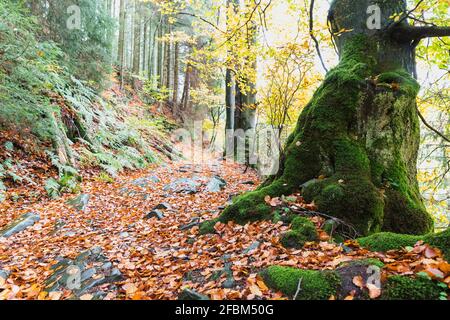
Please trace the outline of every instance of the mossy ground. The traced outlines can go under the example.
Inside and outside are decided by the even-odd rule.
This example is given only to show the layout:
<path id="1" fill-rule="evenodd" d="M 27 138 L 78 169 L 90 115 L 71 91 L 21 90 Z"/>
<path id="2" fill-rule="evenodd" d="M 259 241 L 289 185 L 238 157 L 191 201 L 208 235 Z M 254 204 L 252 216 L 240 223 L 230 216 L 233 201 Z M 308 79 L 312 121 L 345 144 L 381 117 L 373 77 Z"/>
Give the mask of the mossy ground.
<path id="1" fill-rule="evenodd" d="M 297 216 L 292 220 L 291 226 L 291 230 L 284 234 L 282 236 L 280 241 L 283 246 L 287 248 L 302 248 L 306 242 L 310 242 L 318 240 L 318 233 L 314 224 L 308 218 Z"/>
<path id="2" fill-rule="evenodd" d="M 301 281 L 301 288 L 297 296 L 297 300 L 325 300 L 336 294 L 336 291 L 340 281 L 339 277 L 334 272 L 325 272 L 310 270 L 302 270 L 288 267 L 276 266 L 272 266 L 262 272 L 261 275 L 268 286 L 285 294 L 291 298 L 293 298 L 297 292 L 299 281 Z"/>
<path id="3" fill-rule="evenodd" d="M 329 271 L 305 270 L 288 267 L 276 266 L 271 266 L 260 273 L 266 285 L 273 290 L 280 291 L 291 299 L 295 297 L 298 300 L 328 300 L 332 296 L 342 299 L 349 295 L 351 291 L 360 291 L 355 298 L 360 299 L 370 299 L 366 290 L 355 290 L 353 279 L 356 275 L 362 275 L 366 277 L 367 267 L 374 265 L 381 268 L 385 265 L 376 259 L 364 259 L 343 263 L 339 268 L 334 271 Z M 387 278 L 382 284 L 382 294 L 378 299 L 385 300 L 437 300 L 448 291 L 436 282 L 424 277 L 420 276 L 411 277 L 407 276 L 394 275 Z M 297 289 L 301 280 L 300 290 Z M 367 282 L 367 277 L 362 280 Z"/>
<path id="4" fill-rule="evenodd" d="M 440 233 L 432 233 L 422 236 L 407 235 L 403 234 L 390 233 L 388 232 L 375 234 L 367 237 L 357 239 L 358 243 L 362 246 L 374 251 L 378 251 L 383 252 L 409 246 L 414 246 L 417 241 L 421 240 L 439 249 L 443 252 L 445 258 L 450 262 L 450 228 Z"/>
<path id="5" fill-rule="evenodd" d="M 438 300 L 443 289 L 434 281 L 421 277 L 414 278 L 405 276 L 392 276 L 387 279 L 381 299 L 384 300 Z"/>

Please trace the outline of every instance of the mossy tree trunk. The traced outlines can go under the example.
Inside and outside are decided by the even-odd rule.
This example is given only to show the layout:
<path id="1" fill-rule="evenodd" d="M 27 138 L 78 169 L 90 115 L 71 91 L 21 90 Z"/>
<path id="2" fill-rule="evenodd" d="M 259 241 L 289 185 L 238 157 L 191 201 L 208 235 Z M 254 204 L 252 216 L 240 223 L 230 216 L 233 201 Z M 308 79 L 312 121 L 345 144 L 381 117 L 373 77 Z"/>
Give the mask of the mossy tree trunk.
<path id="1" fill-rule="evenodd" d="M 320 211 L 340 218 L 354 225 L 361 234 L 370 234 L 381 230 L 412 234 L 423 234 L 433 229 L 433 222 L 422 202 L 416 177 L 416 163 L 420 136 L 416 100 L 419 86 L 413 76 L 415 65 L 414 53 L 416 44 L 424 37 L 447 34 L 447 28 L 410 27 L 404 18 L 396 23 L 390 17 L 400 12 L 407 12 L 405 0 L 335 0 L 330 9 L 329 18 L 340 57 L 340 64 L 328 73 L 325 80 L 299 118 L 297 127 L 288 140 L 285 155 L 278 175 L 270 179 L 260 189 L 241 197 L 222 214 L 220 221 L 233 220 L 243 222 L 270 217 L 271 211 L 264 203 L 264 198 L 267 194 L 273 197 L 290 194 L 301 189 L 307 201 L 314 201 Z M 367 26 L 367 7 L 377 3 L 381 10 L 381 29 L 371 31 Z"/>

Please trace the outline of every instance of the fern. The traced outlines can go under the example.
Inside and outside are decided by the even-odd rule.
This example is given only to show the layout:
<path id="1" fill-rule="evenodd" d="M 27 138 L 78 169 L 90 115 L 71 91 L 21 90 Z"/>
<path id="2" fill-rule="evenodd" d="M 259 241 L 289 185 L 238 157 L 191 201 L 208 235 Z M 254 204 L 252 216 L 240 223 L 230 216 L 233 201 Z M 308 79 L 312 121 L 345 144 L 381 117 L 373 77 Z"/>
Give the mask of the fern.
<path id="1" fill-rule="evenodd" d="M 54 199 L 59 197 L 60 195 L 60 187 L 59 183 L 55 179 L 51 178 L 47 180 L 44 187 L 49 197 Z"/>

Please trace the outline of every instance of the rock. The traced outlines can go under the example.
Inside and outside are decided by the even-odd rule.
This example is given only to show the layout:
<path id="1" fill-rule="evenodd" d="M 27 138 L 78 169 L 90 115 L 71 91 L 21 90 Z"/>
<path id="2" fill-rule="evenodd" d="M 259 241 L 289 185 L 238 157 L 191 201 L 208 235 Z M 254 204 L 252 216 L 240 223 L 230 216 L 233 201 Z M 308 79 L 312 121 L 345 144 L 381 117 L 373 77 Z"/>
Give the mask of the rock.
<path id="1" fill-rule="evenodd" d="M 195 269 L 197 270 L 193 270 L 186 272 L 183 276 L 183 280 L 185 281 L 189 281 L 195 283 L 204 283 L 206 279 L 204 275 L 202 275 L 203 269 Z"/>
<path id="2" fill-rule="evenodd" d="M 196 226 L 200 225 L 200 218 L 198 217 L 194 217 L 196 218 L 192 218 L 190 223 L 181 226 L 180 225 L 179 230 L 185 231 L 183 230 L 188 230 Z"/>
<path id="3" fill-rule="evenodd" d="M 85 211 L 88 205 L 90 199 L 90 195 L 88 194 L 81 194 L 81 195 L 75 198 L 68 201 L 66 202 L 70 205 L 79 211 Z"/>
<path id="4" fill-rule="evenodd" d="M 227 205 L 231 205 L 232 204 L 235 197 L 239 196 L 240 195 L 236 193 L 232 193 L 234 194 L 230 194 L 228 197 L 226 205 L 227 203 Z"/>
<path id="5" fill-rule="evenodd" d="M 9 237 L 19 232 L 20 232 L 33 225 L 40 220 L 40 216 L 37 214 L 30 212 L 25 214 L 24 214 L 0 231 L 0 237 Z"/>
<path id="6" fill-rule="evenodd" d="M 233 277 L 231 278 L 227 278 L 222 285 L 223 288 L 227 289 L 231 289 L 235 287 L 236 286 L 236 282 L 234 278 Z"/>
<path id="7" fill-rule="evenodd" d="M 162 210 L 172 210 L 172 206 L 169 203 L 165 202 L 163 203 L 161 203 L 154 207 L 154 211 L 155 209 Z"/>
<path id="8" fill-rule="evenodd" d="M 5 280 L 9 278 L 10 272 L 5 270 L 0 269 L 0 278 L 4 279 Z"/>
<path id="9" fill-rule="evenodd" d="M 236 282 L 234 278 L 232 269 L 231 268 L 233 264 L 234 263 L 230 262 L 231 256 L 229 255 L 225 255 L 221 258 L 224 262 L 224 267 L 221 274 L 225 274 L 227 278 L 225 282 L 223 283 L 222 287 L 226 289 L 230 289 L 235 287 L 236 286 Z"/>
<path id="10" fill-rule="evenodd" d="M 81 274 L 81 281 L 84 281 L 89 279 L 93 277 L 96 273 L 96 268 L 91 268 L 89 269 L 88 269 Z"/>
<path id="11" fill-rule="evenodd" d="M 224 189 L 227 184 L 225 180 L 218 176 L 214 176 L 207 185 L 205 191 L 208 192 L 219 192 L 223 189 Z"/>
<path id="12" fill-rule="evenodd" d="M 171 191 L 177 193 L 190 194 L 194 194 L 198 192 L 198 189 L 201 185 L 201 181 L 200 183 L 201 178 L 196 177 L 194 178 L 180 178 L 165 186 L 163 190 L 166 191 Z"/>
<path id="13" fill-rule="evenodd" d="M 126 238 L 129 237 L 129 233 L 127 232 L 122 232 L 122 234 L 121 232 L 119 236 L 122 238 Z"/>
<path id="14" fill-rule="evenodd" d="M 178 299 L 179 300 L 210 300 L 209 297 L 206 296 L 201 294 L 194 290 L 190 289 L 185 289 L 179 294 Z"/>
<path id="15" fill-rule="evenodd" d="M 162 220 L 160 219 L 164 218 L 164 215 L 160 210 L 156 209 L 154 210 L 153 210 L 144 217 L 146 219 L 150 219 L 155 217 L 159 219 L 157 220 Z"/>
<path id="16" fill-rule="evenodd" d="M 95 294 L 101 292 L 98 287 L 102 285 L 102 290 L 105 289 L 103 285 L 108 284 L 112 286 L 114 282 L 123 281 L 123 276 L 117 268 L 113 268 L 113 264 L 103 255 L 100 247 L 95 247 L 91 249 L 81 253 L 73 260 L 66 258 L 60 258 L 58 263 L 51 267 L 52 273 L 45 282 L 46 286 L 43 291 L 50 292 L 70 290 L 72 293 L 71 299 L 79 299 L 83 294 L 88 293 Z M 102 299 L 103 295 L 99 294 L 96 299 Z M 95 265 L 97 266 L 101 265 L 101 267 L 87 267 Z"/>
<path id="17" fill-rule="evenodd" d="M 72 237 L 76 236 L 77 233 L 73 231 L 69 231 L 63 234 L 65 235 L 62 236 L 68 237 Z"/>
<path id="18" fill-rule="evenodd" d="M 102 265 L 102 269 L 106 271 L 107 270 L 108 270 L 112 269 L 112 265 L 113 266 L 111 262 L 107 261 L 109 262 L 107 262 Z"/>
<path id="19" fill-rule="evenodd" d="M 247 254 L 254 250 L 255 250 L 259 247 L 261 243 L 258 241 L 256 241 L 252 243 L 248 248 L 243 251 L 243 254 Z"/>
<path id="20" fill-rule="evenodd" d="M 160 179 L 156 176 L 147 176 L 149 177 L 144 177 L 136 179 L 131 182 L 132 185 L 137 186 L 144 188 L 148 186 L 151 183 L 159 183 L 160 181 Z"/>

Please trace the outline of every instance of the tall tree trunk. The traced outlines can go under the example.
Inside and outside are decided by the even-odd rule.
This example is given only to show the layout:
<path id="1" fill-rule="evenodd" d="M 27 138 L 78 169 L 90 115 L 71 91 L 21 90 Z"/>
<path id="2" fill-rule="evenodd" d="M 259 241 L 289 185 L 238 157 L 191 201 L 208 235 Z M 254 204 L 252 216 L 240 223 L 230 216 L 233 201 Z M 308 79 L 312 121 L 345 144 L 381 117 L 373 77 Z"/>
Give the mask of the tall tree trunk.
<path id="1" fill-rule="evenodd" d="M 163 44 L 164 44 L 161 38 L 163 37 L 164 19 L 164 17 L 161 13 L 160 20 L 158 27 L 158 31 L 157 58 L 157 68 L 158 84 L 158 88 L 161 88 L 163 83 Z"/>
<path id="2" fill-rule="evenodd" d="M 183 93 L 181 101 L 181 111 L 183 112 L 187 110 L 188 108 L 190 97 L 190 87 L 191 69 L 192 69 L 189 63 L 187 63 L 186 68 L 185 74 L 185 78 L 183 90 Z"/>
<path id="3" fill-rule="evenodd" d="M 179 42 L 175 40 L 174 49 L 174 53 L 173 82 L 173 96 L 172 100 L 173 100 L 174 108 L 175 114 L 178 107 L 178 97 L 179 91 L 178 93 L 179 87 Z"/>
<path id="4" fill-rule="evenodd" d="M 140 67 L 141 45 L 141 21 L 140 6 L 140 2 L 139 0 L 135 0 L 134 3 L 134 34 L 133 57 L 133 65 L 132 70 L 133 74 L 138 75 L 140 72 Z"/>
<path id="5" fill-rule="evenodd" d="M 234 71 L 232 70 L 231 66 L 228 66 L 226 72 L 226 77 L 225 81 L 226 89 L 225 99 L 226 111 L 226 122 L 225 129 L 234 131 L 235 127 L 235 123 L 236 91 L 236 84 L 234 75 Z M 232 9 L 232 12 L 236 13 L 239 2 L 239 0 L 227 0 L 227 8 L 228 10 Z M 234 63 L 233 48 L 229 48 L 227 54 L 228 64 Z M 227 15 L 227 32 L 231 33 L 232 31 L 228 22 L 229 17 Z"/>
<path id="6" fill-rule="evenodd" d="M 126 0 L 120 0 L 120 4 L 119 25 L 119 30 L 118 51 L 118 61 L 120 65 L 120 87 L 123 88 L 124 80 L 124 67 L 125 61 L 124 57 L 125 53 L 124 54 L 125 46 L 125 19 L 126 21 L 125 4 Z"/>
<path id="7" fill-rule="evenodd" d="M 235 118 L 236 96 L 236 83 L 234 77 L 234 72 L 230 69 L 226 69 L 226 78 L 225 82 L 226 88 L 226 98 L 225 96 L 226 102 L 226 125 L 225 127 L 227 131 L 232 129 L 234 132 L 235 126 Z"/>
<path id="8" fill-rule="evenodd" d="M 410 27 L 406 20 L 395 23 L 392 17 L 399 12 L 406 12 L 406 0 L 377 1 L 381 11 L 381 29 L 371 31 L 367 26 L 367 9 L 372 4 L 370 0 L 334 0 L 328 15 L 333 32 L 337 35 L 342 30 L 349 30 L 335 37 L 340 58 L 339 65 L 328 73 L 324 82 L 301 114 L 296 128 L 289 138 L 280 171 L 256 191 L 241 198 L 226 210 L 220 219 L 224 221 L 231 220 L 246 221 L 271 216 L 271 208 L 264 205 L 264 197 L 268 195 L 272 197 L 287 195 L 300 190 L 307 201 L 314 201 L 320 211 L 340 218 L 355 226 L 361 234 L 370 234 L 381 230 L 412 234 L 423 234 L 433 229 L 433 220 L 424 208 L 418 188 L 416 162 L 420 138 L 416 99 L 420 87 L 412 75 L 415 65 L 413 57 L 416 43 L 424 37 L 450 34 L 450 28 L 424 27 Z"/>
<path id="9" fill-rule="evenodd" d="M 171 83 L 171 42 L 170 37 L 165 41 L 164 52 L 164 60 L 163 64 L 164 68 L 164 82 L 163 80 L 164 86 L 168 89 L 170 89 Z M 170 30 L 170 25 L 168 23 L 168 18 L 166 18 L 166 24 L 165 22 L 166 28 L 166 35 L 170 35 L 171 29 Z"/>
<path id="10" fill-rule="evenodd" d="M 149 24 L 148 17 L 146 16 L 144 16 L 144 20 L 143 41 L 144 41 L 143 46 L 143 51 L 142 64 L 141 71 L 142 69 L 144 73 L 144 75 L 147 70 L 148 62 L 147 64 L 148 52 L 149 45 L 148 33 L 148 28 Z"/>

